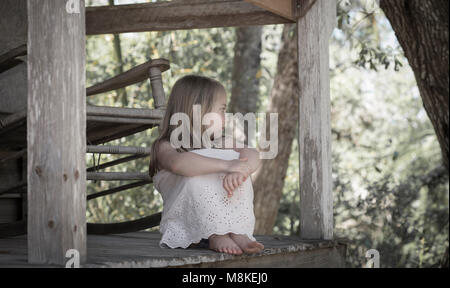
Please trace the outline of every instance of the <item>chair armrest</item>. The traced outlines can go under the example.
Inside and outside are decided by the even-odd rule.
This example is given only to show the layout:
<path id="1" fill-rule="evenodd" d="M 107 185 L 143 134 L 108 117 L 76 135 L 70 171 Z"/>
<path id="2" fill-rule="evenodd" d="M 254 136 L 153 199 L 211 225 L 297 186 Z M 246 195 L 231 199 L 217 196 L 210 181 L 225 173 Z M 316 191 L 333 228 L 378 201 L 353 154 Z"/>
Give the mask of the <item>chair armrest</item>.
<path id="1" fill-rule="evenodd" d="M 90 87 L 86 89 L 86 95 L 89 96 L 111 91 L 123 88 L 133 84 L 141 82 L 149 78 L 150 76 L 149 72 L 150 68 L 156 67 L 160 69 L 161 73 L 162 73 L 170 69 L 170 62 L 165 59 L 154 59 L 137 66 L 127 71 L 120 74 L 101 83 L 99 83 Z"/>

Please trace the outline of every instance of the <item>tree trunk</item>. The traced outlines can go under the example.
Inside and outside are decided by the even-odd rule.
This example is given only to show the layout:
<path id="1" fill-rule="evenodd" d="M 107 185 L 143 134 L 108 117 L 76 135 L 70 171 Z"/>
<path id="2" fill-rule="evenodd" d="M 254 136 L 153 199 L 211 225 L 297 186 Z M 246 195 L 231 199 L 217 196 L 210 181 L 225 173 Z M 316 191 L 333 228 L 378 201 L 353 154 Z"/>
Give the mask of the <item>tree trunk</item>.
<path id="1" fill-rule="evenodd" d="M 229 113 L 235 113 L 239 112 L 244 115 L 250 112 L 255 114 L 258 110 L 259 100 L 259 82 L 261 68 L 262 32 L 262 26 L 255 26 L 253 27 L 244 27 L 236 28 L 236 39 L 234 59 L 232 75 L 232 89 Z M 248 126 L 245 122 L 244 132 L 245 136 L 245 143 L 248 144 Z"/>
<path id="2" fill-rule="evenodd" d="M 116 69 L 116 75 L 121 74 L 124 72 L 123 66 L 124 66 L 122 54 L 120 35 L 118 34 L 114 34 L 114 57 L 118 65 Z M 126 90 L 125 88 L 121 88 L 116 91 L 116 96 L 115 101 L 116 103 L 119 99 L 124 107 L 128 106 L 128 100 Z M 109 4 L 110 6 L 114 6 L 115 5 L 114 0 L 109 0 Z"/>
<path id="3" fill-rule="evenodd" d="M 415 76 L 425 109 L 435 129 L 442 152 L 444 165 L 449 169 L 449 137 L 449 41 L 448 21 L 449 13 L 449 0 L 381 0 L 380 5 L 390 22 L 409 62 L 414 72 Z"/>
<path id="4" fill-rule="evenodd" d="M 254 208 L 256 220 L 255 234 L 271 234 L 275 223 L 283 190 L 284 182 L 291 152 L 292 144 L 296 136 L 298 120 L 298 111 L 299 107 L 298 90 L 297 40 L 295 36 L 295 25 L 290 24 L 284 26 L 282 37 L 282 47 L 279 53 L 277 68 L 277 73 L 271 95 L 271 102 L 267 113 L 278 113 L 278 154 L 276 158 L 272 160 L 263 160 L 263 163 L 256 173 L 253 179 L 254 191 Z"/>

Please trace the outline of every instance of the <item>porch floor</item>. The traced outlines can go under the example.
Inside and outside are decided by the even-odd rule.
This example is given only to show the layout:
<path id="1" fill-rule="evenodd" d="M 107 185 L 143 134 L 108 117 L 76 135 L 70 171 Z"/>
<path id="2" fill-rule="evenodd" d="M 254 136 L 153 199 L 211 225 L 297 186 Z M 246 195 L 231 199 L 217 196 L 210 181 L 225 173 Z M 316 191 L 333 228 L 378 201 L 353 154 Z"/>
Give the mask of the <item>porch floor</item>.
<path id="1" fill-rule="evenodd" d="M 80 267 L 187 267 L 191 268 L 216 267 L 242 268 L 293 267 L 345 267 L 346 245 L 344 240 L 320 241 L 306 241 L 294 236 L 258 235 L 254 237 L 266 247 L 263 252 L 256 254 L 235 256 L 216 252 L 203 247 L 199 248 L 179 249 L 160 248 L 159 243 L 161 236 L 159 232 L 137 232 L 133 233 L 110 235 L 88 235 L 87 240 L 87 263 Z M 10 238 L 0 239 L 0 267 L 63 267 L 61 266 L 35 265 L 27 263 L 27 240 L 25 235 Z"/>

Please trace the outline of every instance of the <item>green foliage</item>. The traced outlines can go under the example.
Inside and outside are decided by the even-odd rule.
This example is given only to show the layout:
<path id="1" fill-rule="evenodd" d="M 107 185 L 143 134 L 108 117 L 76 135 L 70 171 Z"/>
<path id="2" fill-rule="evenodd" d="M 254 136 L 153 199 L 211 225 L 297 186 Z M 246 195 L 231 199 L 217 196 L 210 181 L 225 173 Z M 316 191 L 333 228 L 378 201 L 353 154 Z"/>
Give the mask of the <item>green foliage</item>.
<path id="1" fill-rule="evenodd" d="M 380 9 L 370 4 L 371 0 L 345 1 L 341 0 L 338 11 L 339 28 L 335 30 L 330 43 L 331 88 L 332 106 L 331 114 L 333 139 L 332 162 L 336 236 L 350 238 L 348 266 L 361 267 L 366 263 L 365 252 L 373 247 L 381 253 L 381 265 L 385 267 L 428 267 L 436 265 L 448 244 L 448 174 L 433 178 L 441 162 L 440 148 L 432 126 L 424 109 L 413 74 L 406 60 L 391 28 Z M 143 33 L 128 33 L 120 35 L 125 71 L 152 58 L 168 58 L 172 68 L 163 74 L 163 83 L 167 95 L 177 79 L 191 73 L 209 76 L 220 81 L 231 92 L 231 76 L 235 39 L 233 28 L 208 29 Z M 88 202 L 88 222 L 116 222 L 134 219 L 161 211 L 163 200 L 151 184 Z M 294 141 L 278 215 L 274 229 L 275 234 L 295 235 L 299 233 L 299 183 L 298 142 Z M 113 35 L 87 36 L 87 80 L 88 86 L 114 76 L 118 64 L 113 61 Z M 261 111 L 266 111 L 275 75 L 282 25 L 273 25 L 264 27 L 260 89 Z M 149 81 L 127 87 L 128 107 L 153 107 Z M 150 146 L 157 135 L 154 129 L 108 143 L 112 145 Z M 142 159 L 112 167 L 105 171 L 148 171 L 148 159 Z M 97 105 L 122 106 L 115 91 L 88 98 L 89 102 Z M 125 183 L 89 182 L 88 194 L 108 189 Z M 115 160 L 115 156 L 101 155 L 101 162 Z M 88 1 L 88 5 L 109 5 L 105 1 Z M 87 161 L 89 167 L 94 160 L 89 154 Z"/>
<path id="2" fill-rule="evenodd" d="M 338 0 L 338 33 L 335 34 L 335 39 L 341 43 L 341 45 L 346 45 L 359 52 L 353 64 L 366 68 L 378 71 L 380 66 L 386 69 L 393 65 L 396 72 L 403 66 L 401 59 L 403 59 L 401 48 L 396 42 L 393 36 L 382 32 L 391 29 L 383 13 L 377 5 L 375 0 L 358 0 L 354 1 L 344 0 Z"/>
<path id="3" fill-rule="evenodd" d="M 332 133 L 332 159 L 335 231 L 337 237 L 345 237 L 351 240 L 348 251 L 348 267 L 361 267 L 366 264 L 365 252 L 370 249 L 379 249 L 381 256 L 381 265 L 385 267 L 433 267 L 439 263 L 448 244 L 448 220 L 449 216 L 448 197 L 448 173 L 440 173 L 438 179 L 429 180 L 427 176 L 442 164 L 441 152 L 434 130 L 424 109 L 411 67 L 400 64 L 407 62 L 391 28 L 381 11 L 375 7 L 369 14 L 366 10 L 368 1 L 339 1 L 339 29 L 335 30 L 330 43 L 331 89 L 332 105 L 331 109 Z M 287 235 L 299 233 L 299 208 L 298 143 L 294 143 L 274 233 Z"/>

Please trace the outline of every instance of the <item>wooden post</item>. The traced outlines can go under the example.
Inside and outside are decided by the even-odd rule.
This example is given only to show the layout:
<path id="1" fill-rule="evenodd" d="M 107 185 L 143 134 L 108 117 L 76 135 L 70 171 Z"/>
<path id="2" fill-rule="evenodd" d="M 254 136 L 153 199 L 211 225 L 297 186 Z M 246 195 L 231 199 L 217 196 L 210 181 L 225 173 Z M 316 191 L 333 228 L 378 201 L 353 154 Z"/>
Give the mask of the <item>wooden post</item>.
<path id="1" fill-rule="evenodd" d="M 329 68 L 329 39 L 335 26 L 336 18 L 336 0 L 300 0 L 297 12 L 298 22 L 297 21 L 299 72 L 299 144 L 300 186 L 300 236 L 304 239 L 320 239 L 329 240 L 333 238 L 333 207 L 331 161 L 330 85 Z"/>
<path id="2" fill-rule="evenodd" d="M 28 97 L 27 120 L 28 162 L 28 262 L 33 263 L 64 264 L 69 259 L 65 257 L 68 249 L 78 249 L 80 264 L 86 261 L 86 169 L 85 165 L 86 137 L 85 45 L 85 11 L 84 0 L 28 0 Z"/>
<path id="3" fill-rule="evenodd" d="M 152 91 L 152 95 L 154 99 L 155 107 L 157 109 L 164 109 L 166 105 L 165 93 L 163 88 L 162 79 L 162 72 L 159 67 L 151 67 L 149 70 L 150 84 L 151 82 Z"/>

